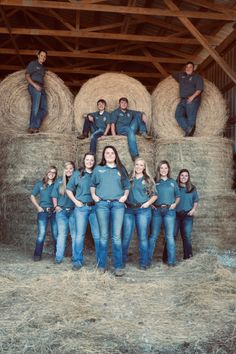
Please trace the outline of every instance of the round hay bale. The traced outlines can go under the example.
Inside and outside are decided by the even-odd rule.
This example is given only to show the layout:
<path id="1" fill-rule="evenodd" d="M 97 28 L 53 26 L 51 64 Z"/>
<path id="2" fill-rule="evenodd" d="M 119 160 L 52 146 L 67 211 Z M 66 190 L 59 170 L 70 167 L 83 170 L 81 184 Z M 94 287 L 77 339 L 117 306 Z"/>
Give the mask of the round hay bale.
<path id="1" fill-rule="evenodd" d="M 175 79 L 170 76 L 169 77 L 160 82 L 154 91 L 152 97 L 153 124 L 154 135 L 163 138 L 174 138 L 183 136 L 184 132 L 179 126 L 175 118 L 176 107 L 179 102 L 179 86 Z M 202 94 L 202 101 L 197 115 L 195 136 L 214 136 L 221 135 L 222 133 L 228 118 L 226 103 L 222 95 L 216 86 L 208 80 L 204 79 L 204 90 Z"/>
<path id="2" fill-rule="evenodd" d="M 135 110 L 142 111 L 146 113 L 148 120 L 147 126 L 149 131 L 151 124 L 151 98 L 149 93 L 143 85 L 137 80 L 124 74 L 112 73 L 105 73 L 89 80 L 82 86 L 75 98 L 74 104 L 75 124 L 78 131 L 82 132 L 84 122 L 83 115 L 86 113 L 97 111 L 97 101 L 102 98 L 106 100 L 107 104 L 107 110 L 111 112 L 118 107 L 118 100 L 122 97 L 127 97 L 129 101 L 129 108 Z"/>
<path id="3" fill-rule="evenodd" d="M 0 95 L 1 99 L 0 108 L 0 117 L 1 131 L 3 132 L 15 134 L 26 132 L 29 124 L 31 105 L 31 99 L 27 89 L 28 85 L 25 76 L 25 70 L 21 70 L 6 77 L 0 84 Z M 45 118 L 40 128 L 41 131 L 45 132 L 70 133 L 73 128 L 73 95 L 57 75 L 47 70 L 45 77 L 45 86 L 48 102 L 48 114 Z"/>
<path id="4" fill-rule="evenodd" d="M 49 165 L 56 165 L 61 176 L 64 162 L 70 160 L 75 161 L 77 153 L 77 140 L 74 135 L 64 134 L 51 134 L 41 133 L 43 134 L 33 135 L 24 134 L 16 136 L 0 136 L 0 144 L 4 152 L 1 163 L 0 170 L 1 205 L 0 210 L 0 227 L 1 239 L 8 242 L 13 242 L 25 248 L 33 248 L 36 238 L 36 220 L 37 212 L 30 200 L 30 195 L 36 181 L 41 179 Z"/>
<path id="5" fill-rule="evenodd" d="M 97 163 L 100 163 L 102 156 L 102 152 L 105 146 L 109 145 L 113 145 L 117 150 L 120 158 L 122 162 L 126 168 L 128 172 L 131 172 L 133 168 L 133 162 L 130 155 L 128 147 L 127 138 L 124 136 L 120 136 L 108 136 L 106 139 L 98 140 L 97 153 L 96 155 L 97 159 Z M 154 140 L 146 140 L 143 137 L 137 136 L 137 141 L 139 152 L 140 157 L 144 158 L 147 163 L 151 173 L 153 174 L 155 165 L 154 160 Z M 89 147 L 90 139 L 86 139 L 82 141 L 78 141 L 78 164 L 82 164 L 83 154 L 89 151 Z"/>
<path id="6" fill-rule="evenodd" d="M 157 165 L 161 160 L 168 160 L 171 165 L 173 177 L 176 178 L 180 169 L 187 168 L 191 174 L 193 182 L 197 187 L 201 195 L 205 195 L 206 193 L 214 195 L 219 195 L 227 193 L 232 189 L 233 167 L 233 152 L 232 150 L 233 144 L 231 140 L 225 138 L 207 137 L 194 137 L 190 138 L 160 139 L 157 140 L 156 147 L 156 161 Z"/>

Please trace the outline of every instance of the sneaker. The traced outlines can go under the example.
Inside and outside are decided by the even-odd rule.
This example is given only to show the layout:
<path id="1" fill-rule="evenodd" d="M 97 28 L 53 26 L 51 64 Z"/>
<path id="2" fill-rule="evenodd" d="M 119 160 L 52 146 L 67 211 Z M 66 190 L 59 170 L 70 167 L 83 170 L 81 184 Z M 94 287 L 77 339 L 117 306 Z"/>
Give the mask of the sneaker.
<path id="1" fill-rule="evenodd" d="M 141 266 L 140 264 L 139 269 L 139 270 L 144 271 L 148 270 L 147 269 L 147 266 Z"/>
<path id="2" fill-rule="evenodd" d="M 88 136 L 81 134 L 77 136 L 77 140 L 78 139 L 82 140 L 88 138 Z"/>
<path id="3" fill-rule="evenodd" d="M 134 155 L 136 156 L 131 156 L 133 162 L 140 156 L 138 155 Z"/>
<path id="4" fill-rule="evenodd" d="M 125 275 L 125 273 L 123 269 L 118 268 L 114 270 L 116 271 L 114 273 L 116 277 L 121 277 Z"/>
<path id="5" fill-rule="evenodd" d="M 41 260 L 41 256 L 34 256 L 33 258 L 34 262 L 42 261 Z"/>
<path id="6" fill-rule="evenodd" d="M 144 138 L 148 140 L 152 139 L 152 137 L 146 133 L 143 133 L 140 135 Z"/>
<path id="7" fill-rule="evenodd" d="M 103 274 L 107 271 L 105 270 L 107 269 L 101 267 L 97 268 L 97 271 L 102 274 Z"/>
<path id="8" fill-rule="evenodd" d="M 54 263 L 54 264 L 58 265 L 62 263 L 62 260 L 56 260 L 55 258 Z"/>
<path id="9" fill-rule="evenodd" d="M 33 133 L 39 133 L 41 131 L 38 129 L 33 129 Z"/>
<path id="10" fill-rule="evenodd" d="M 30 128 L 28 128 L 27 131 L 29 134 L 33 134 L 34 133 L 34 129 Z"/>
<path id="11" fill-rule="evenodd" d="M 81 269 L 82 267 L 82 265 L 80 264 L 74 264 L 72 268 L 73 271 L 77 271 Z"/>

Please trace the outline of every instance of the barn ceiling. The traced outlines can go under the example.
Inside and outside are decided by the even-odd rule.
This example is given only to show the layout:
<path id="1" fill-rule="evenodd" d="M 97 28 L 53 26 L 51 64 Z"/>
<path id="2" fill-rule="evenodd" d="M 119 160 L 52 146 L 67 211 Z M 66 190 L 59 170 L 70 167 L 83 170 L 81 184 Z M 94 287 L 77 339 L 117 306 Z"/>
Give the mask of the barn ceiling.
<path id="1" fill-rule="evenodd" d="M 201 70 L 205 69 L 211 58 L 217 62 L 235 84 L 236 82 L 236 72 L 222 59 L 222 51 L 225 47 L 225 41 L 229 45 L 236 41 L 236 1 L 192 0 L 112 0 L 108 1 L 90 0 L 63 0 L 59 1 L 33 0 L 0 0 L 0 80 L 12 72 L 26 67 L 27 63 L 34 58 L 37 49 L 46 49 L 48 53 L 47 67 L 59 75 L 73 91 L 78 91 L 81 85 L 90 78 L 105 72 L 120 72 L 133 76 L 142 82 L 150 91 L 155 88 L 158 82 L 173 72 L 181 70 L 185 62 L 190 60 L 198 64 Z M 204 60 L 209 54 L 210 58 Z"/>

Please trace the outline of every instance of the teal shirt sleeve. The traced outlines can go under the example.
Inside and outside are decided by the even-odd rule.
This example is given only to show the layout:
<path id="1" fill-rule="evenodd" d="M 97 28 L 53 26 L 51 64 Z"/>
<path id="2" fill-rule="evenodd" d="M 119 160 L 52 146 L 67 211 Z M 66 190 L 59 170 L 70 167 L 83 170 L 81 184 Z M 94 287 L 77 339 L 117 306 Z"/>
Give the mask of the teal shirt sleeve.
<path id="1" fill-rule="evenodd" d="M 95 187 L 96 189 L 96 187 L 99 183 L 99 180 L 97 171 L 97 167 L 95 167 L 95 169 L 93 171 L 91 178 L 91 187 Z"/>
<path id="2" fill-rule="evenodd" d="M 76 180 L 79 173 L 78 171 L 74 171 L 68 182 L 66 186 L 66 189 L 71 190 L 69 191 L 75 192 L 76 188 Z"/>
<path id="3" fill-rule="evenodd" d="M 180 193 L 179 187 L 176 181 L 174 181 L 175 187 L 175 198 L 180 198 L 181 194 Z"/>
<path id="4" fill-rule="evenodd" d="M 34 186 L 33 190 L 31 194 L 32 195 L 37 196 L 40 192 L 40 187 L 42 184 L 42 182 L 37 182 Z"/>
<path id="5" fill-rule="evenodd" d="M 110 123 L 112 123 L 116 124 L 118 118 L 117 109 L 115 110 L 111 113 Z"/>
<path id="6" fill-rule="evenodd" d="M 199 196 L 197 190 L 195 189 L 193 193 L 193 202 L 195 203 L 199 201 Z"/>

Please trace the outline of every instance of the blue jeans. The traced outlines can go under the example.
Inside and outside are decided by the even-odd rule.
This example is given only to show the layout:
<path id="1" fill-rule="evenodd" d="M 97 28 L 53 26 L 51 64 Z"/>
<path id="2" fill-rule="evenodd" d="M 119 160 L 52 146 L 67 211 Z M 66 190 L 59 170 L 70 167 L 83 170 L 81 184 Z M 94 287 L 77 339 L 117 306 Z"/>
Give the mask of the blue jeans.
<path id="1" fill-rule="evenodd" d="M 181 100 L 179 104 L 177 106 L 175 114 L 175 117 L 179 125 L 185 132 L 185 133 L 189 133 L 192 129 L 194 126 L 196 122 L 197 113 L 201 102 L 201 98 L 200 97 L 196 97 L 191 103 L 187 103 L 187 99 L 186 98 L 182 99 Z"/>
<path id="2" fill-rule="evenodd" d="M 74 259 L 73 261 L 74 265 L 78 265 L 82 266 L 84 262 L 83 253 L 84 245 L 84 241 L 88 222 L 90 223 L 91 231 L 93 238 L 95 247 L 96 255 L 96 261 L 98 261 L 99 239 L 100 237 L 99 232 L 99 228 L 97 219 L 95 211 L 95 206 L 84 206 L 80 207 L 75 207 L 74 213 L 75 217 L 76 233 L 74 249 Z"/>
<path id="3" fill-rule="evenodd" d="M 56 216 L 54 212 L 49 212 L 45 211 L 43 212 L 39 212 L 37 216 L 37 224 L 38 230 L 36 244 L 34 254 L 35 257 L 41 257 L 42 255 L 43 247 L 46 236 L 46 234 L 48 223 L 50 220 L 51 230 L 51 234 L 53 241 L 54 248 L 54 252 L 56 251 L 56 247 L 57 237 L 58 232 L 56 220 Z"/>
<path id="4" fill-rule="evenodd" d="M 139 259 L 140 266 L 147 266 L 148 262 L 148 235 L 149 227 L 151 219 L 151 207 L 147 208 L 127 208 L 125 211 L 123 226 L 122 250 L 123 258 L 123 266 L 125 266 L 128 254 L 129 245 L 133 235 L 135 226 L 136 226 L 138 237 L 139 243 L 139 247 L 140 261 Z"/>
<path id="5" fill-rule="evenodd" d="M 162 222 L 164 225 L 165 237 L 165 241 L 167 246 L 168 262 L 169 265 L 175 264 L 176 260 L 176 249 L 174 237 L 175 222 L 176 216 L 176 211 L 166 208 L 157 208 L 152 211 L 151 234 L 149 240 L 149 251 L 148 249 L 149 264 L 151 264 L 155 247 L 156 241 L 160 233 Z"/>
<path id="6" fill-rule="evenodd" d="M 184 254 L 182 258 L 187 259 L 193 256 L 192 249 L 192 244 L 191 235 L 193 224 L 193 216 L 186 215 L 180 216 L 179 217 L 177 212 L 177 214 L 175 224 L 175 238 L 177 238 L 179 232 L 179 230 L 181 235 L 183 243 L 183 250 Z"/>
<path id="7" fill-rule="evenodd" d="M 98 264 L 98 268 L 106 268 L 107 266 L 108 247 L 109 237 L 109 232 L 111 229 L 112 247 L 112 253 L 113 265 L 116 270 L 122 268 L 122 246 L 121 235 L 123 220 L 124 219 L 125 205 L 117 201 L 99 201 L 96 205 L 96 213 L 99 226 L 100 234 L 99 251 Z"/>
<path id="8" fill-rule="evenodd" d="M 48 112 L 47 99 L 45 90 L 43 88 L 41 91 L 37 91 L 32 85 L 28 85 L 28 90 L 30 94 L 32 103 L 31 110 L 30 121 L 29 128 L 35 129 L 39 128 L 44 118 Z"/>
<path id="9" fill-rule="evenodd" d="M 99 137 L 100 137 L 104 134 L 104 130 L 102 129 L 98 129 L 91 135 L 90 148 L 90 152 L 91 152 L 95 154 L 96 154 L 97 141 Z"/>
<path id="10" fill-rule="evenodd" d="M 147 132 L 146 125 L 142 120 L 141 117 L 141 113 L 135 116 L 132 120 L 130 124 L 130 126 L 118 127 L 117 130 L 117 134 L 127 136 L 129 149 L 131 156 L 134 157 L 138 155 L 138 149 L 137 145 L 136 136 L 135 134 L 139 131 L 142 134 Z"/>
<path id="11" fill-rule="evenodd" d="M 55 258 L 58 263 L 63 261 L 64 255 L 68 233 L 70 232 L 72 240 L 72 258 L 74 258 L 74 253 L 75 231 L 75 224 L 74 211 L 73 209 L 69 210 L 64 209 L 57 213 L 56 214 L 56 219 L 58 230 L 57 244 L 56 251 L 56 258 Z"/>

